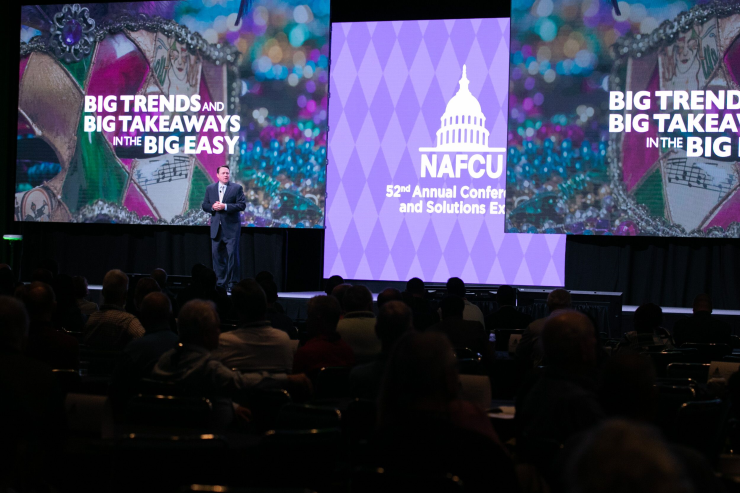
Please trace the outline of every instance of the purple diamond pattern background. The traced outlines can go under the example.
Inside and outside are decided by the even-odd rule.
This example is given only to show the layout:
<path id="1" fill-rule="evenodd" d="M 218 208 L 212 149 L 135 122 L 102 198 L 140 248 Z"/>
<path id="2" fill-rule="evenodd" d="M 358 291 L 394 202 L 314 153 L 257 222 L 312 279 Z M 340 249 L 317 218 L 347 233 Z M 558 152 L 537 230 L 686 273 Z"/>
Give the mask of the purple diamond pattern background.
<path id="1" fill-rule="evenodd" d="M 325 277 L 336 274 L 348 279 L 403 281 L 415 276 L 429 282 L 443 282 L 455 275 L 469 283 L 544 286 L 564 286 L 565 235 L 504 234 L 504 214 L 489 214 L 488 199 L 461 199 L 461 186 L 505 188 L 505 170 L 499 178 L 472 179 L 464 170 L 460 178 L 421 178 L 421 147 L 434 147 L 447 102 L 457 93 L 464 64 L 467 68 L 470 92 L 478 99 L 490 133 L 489 146 L 506 148 L 509 54 L 509 18 L 476 19 L 332 24 L 327 183 L 327 205 L 324 270 Z M 485 204 L 487 214 L 400 213 L 399 204 L 419 200 L 404 192 L 400 198 L 386 196 L 386 185 L 409 185 L 413 187 L 457 187 L 458 198 L 446 200 Z"/>

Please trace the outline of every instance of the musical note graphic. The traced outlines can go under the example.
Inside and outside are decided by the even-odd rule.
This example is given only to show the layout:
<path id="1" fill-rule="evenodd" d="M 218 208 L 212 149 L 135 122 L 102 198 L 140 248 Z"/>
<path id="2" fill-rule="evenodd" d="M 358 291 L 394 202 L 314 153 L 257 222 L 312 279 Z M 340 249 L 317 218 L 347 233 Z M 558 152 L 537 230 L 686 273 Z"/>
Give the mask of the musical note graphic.
<path id="1" fill-rule="evenodd" d="M 137 183 L 141 186 L 142 190 L 147 193 L 149 192 L 149 187 L 180 180 L 184 180 L 188 178 L 189 174 L 189 157 L 176 155 L 172 156 L 169 155 L 164 158 L 160 159 L 159 158 L 153 159 L 148 162 L 150 169 L 149 173 L 143 173 L 141 169 L 137 168 L 135 175 Z"/>
<path id="2" fill-rule="evenodd" d="M 718 192 L 718 202 L 722 198 L 724 193 L 730 190 L 734 185 L 736 178 L 734 174 L 714 163 L 697 161 L 689 164 L 687 158 L 683 157 L 667 158 L 666 165 L 666 176 L 669 184 L 701 189 L 709 191 Z"/>

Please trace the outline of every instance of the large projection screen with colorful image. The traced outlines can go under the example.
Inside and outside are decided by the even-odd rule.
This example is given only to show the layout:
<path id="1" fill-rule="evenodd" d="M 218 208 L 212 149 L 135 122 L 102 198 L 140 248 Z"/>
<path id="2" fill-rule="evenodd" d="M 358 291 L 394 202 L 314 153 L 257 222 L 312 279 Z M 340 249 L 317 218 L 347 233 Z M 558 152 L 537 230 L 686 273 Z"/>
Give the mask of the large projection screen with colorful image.
<path id="1" fill-rule="evenodd" d="M 509 119 L 507 183 L 507 232 L 716 237 L 739 237 L 740 231 L 740 2 L 725 2 L 636 0 L 618 1 L 619 13 L 604 0 L 513 0 L 512 5 L 510 106 Z"/>
<path id="2" fill-rule="evenodd" d="M 509 20 L 505 18 L 471 19 L 333 24 L 329 116 L 330 127 L 327 178 L 327 213 L 324 268 L 325 277 L 337 274 L 349 279 L 403 281 L 416 276 L 428 281 L 442 282 L 455 275 L 470 283 L 563 286 L 565 235 L 543 236 L 504 234 L 506 126 L 508 94 Z"/>
<path id="3" fill-rule="evenodd" d="M 232 181 L 243 186 L 248 206 L 241 216 L 243 226 L 317 228 L 324 227 L 329 43 L 329 0 L 256 0 L 239 25 L 234 25 L 241 0 L 187 0 L 179 1 L 23 6 L 21 22 L 15 209 L 15 221 L 179 225 L 207 225 L 210 216 L 201 210 L 206 185 L 215 182 L 218 167 L 229 166 Z"/>

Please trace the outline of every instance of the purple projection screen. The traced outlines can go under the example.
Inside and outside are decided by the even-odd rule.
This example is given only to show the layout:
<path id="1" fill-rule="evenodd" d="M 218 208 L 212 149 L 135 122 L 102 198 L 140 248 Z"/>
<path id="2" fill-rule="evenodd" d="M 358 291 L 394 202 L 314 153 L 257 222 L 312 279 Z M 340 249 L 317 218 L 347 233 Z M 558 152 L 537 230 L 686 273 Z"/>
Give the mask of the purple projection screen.
<path id="1" fill-rule="evenodd" d="M 324 277 L 337 274 L 349 279 L 401 281 L 417 276 L 428 282 L 443 282 L 455 275 L 470 283 L 563 286 L 564 280 L 565 235 L 504 234 L 509 47 L 509 18 L 358 23 L 336 23 L 332 24 L 327 183 L 327 202 Z"/>

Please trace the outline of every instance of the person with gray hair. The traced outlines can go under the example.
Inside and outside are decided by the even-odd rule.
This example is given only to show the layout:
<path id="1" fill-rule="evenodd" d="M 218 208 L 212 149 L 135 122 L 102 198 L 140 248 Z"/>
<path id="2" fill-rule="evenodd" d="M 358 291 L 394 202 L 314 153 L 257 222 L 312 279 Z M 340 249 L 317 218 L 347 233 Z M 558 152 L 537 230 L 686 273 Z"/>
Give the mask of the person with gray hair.
<path id="1" fill-rule="evenodd" d="M 251 372 L 245 373 L 233 371 L 211 354 L 219 346 L 220 322 L 214 303 L 202 300 L 193 300 L 186 303 L 180 310 L 178 320 L 180 343 L 174 348 L 164 353 L 156 363 L 152 372 L 152 378 L 176 384 L 184 389 L 199 395 L 213 397 L 214 399 L 235 397 L 242 391 L 257 387 L 282 387 L 292 392 L 307 393 L 310 389 L 310 382 L 304 374 L 290 375 L 283 373 Z"/>
<path id="2" fill-rule="evenodd" d="M 598 423 L 605 415 L 598 398 L 596 381 L 597 345 L 595 330 L 589 318 L 583 314 L 573 310 L 557 310 L 548 317 L 541 334 L 545 366 L 535 384 L 526 392 L 520 391 L 516 403 L 517 441 L 517 452 L 526 461 L 535 465 L 546 478 L 551 474 L 550 466 L 556 454 L 568 439 Z"/>
<path id="3" fill-rule="evenodd" d="M 562 288 L 558 288 L 549 293 L 546 303 L 548 312 L 548 316 L 533 321 L 526 328 L 516 349 L 516 355 L 518 359 L 531 362 L 533 365 L 537 365 L 542 359 L 542 349 L 539 343 L 540 335 L 549 316 L 551 314 L 557 310 L 570 309 L 572 305 L 570 292 Z"/>
<path id="4" fill-rule="evenodd" d="M 129 280 L 127 275 L 122 271 L 115 269 L 106 274 L 103 281 L 103 302 L 99 311 L 90 315 L 85 327 L 84 342 L 92 348 L 100 350 L 121 351 L 130 341 L 142 337 L 145 331 L 137 317 L 125 311 Z"/>

